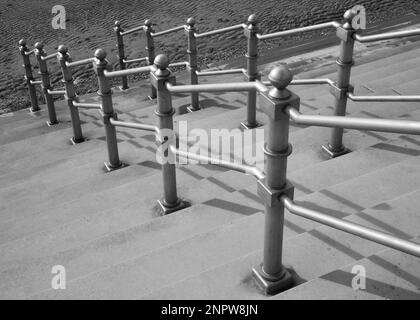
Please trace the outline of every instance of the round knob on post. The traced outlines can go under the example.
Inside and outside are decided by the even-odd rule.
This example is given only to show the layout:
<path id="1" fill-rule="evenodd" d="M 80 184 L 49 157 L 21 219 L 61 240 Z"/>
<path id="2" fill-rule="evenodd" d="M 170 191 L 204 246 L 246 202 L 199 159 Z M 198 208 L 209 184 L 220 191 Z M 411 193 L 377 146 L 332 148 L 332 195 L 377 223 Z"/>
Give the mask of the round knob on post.
<path id="1" fill-rule="evenodd" d="M 155 58 L 154 63 L 155 67 L 159 70 L 156 71 L 156 75 L 161 76 L 168 76 L 170 72 L 167 69 L 169 65 L 169 60 L 167 56 L 163 54 L 160 54 Z"/>
<path id="2" fill-rule="evenodd" d="M 257 16 L 255 14 L 251 14 L 248 18 L 247 23 L 248 21 L 248 25 L 249 24 L 255 25 L 258 21 Z"/>
<path id="3" fill-rule="evenodd" d="M 62 54 L 62 55 L 66 55 L 68 52 L 68 48 L 64 45 L 60 45 L 58 48 L 58 52 Z"/>
<path id="4" fill-rule="evenodd" d="M 188 18 L 186 24 L 187 22 L 187 25 L 191 28 L 193 28 L 196 22 L 194 18 L 193 17 L 189 17 L 191 18 Z"/>
<path id="5" fill-rule="evenodd" d="M 269 95 L 273 98 L 280 99 L 286 99 L 290 97 L 290 92 L 286 89 L 293 79 L 293 75 L 287 67 L 283 65 L 273 68 L 270 72 L 268 78 L 271 83 L 274 87 L 269 91 Z"/>
<path id="6" fill-rule="evenodd" d="M 150 19 L 146 19 L 144 23 L 145 26 L 147 27 L 151 27 L 152 25 L 152 21 Z"/>
<path id="7" fill-rule="evenodd" d="M 39 42 L 35 43 L 35 48 L 38 50 L 42 50 L 44 46 L 43 43 Z"/>
<path id="8" fill-rule="evenodd" d="M 26 47 L 26 43 L 27 44 L 25 39 L 21 39 L 19 42 L 19 46 Z"/>
<path id="9" fill-rule="evenodd" d="M 116 20 L 114 24 L 116 28 L 117 27 L 120 27 L 121 26 L 121 22 L 118 20 Z"/>
<path id="10" fill-rule="evenodd" d="M 101 61 L 105 59 L 107 55 L 106 51 L 100 48 L 95 51 L 94 55 L 97 59 Z"/>

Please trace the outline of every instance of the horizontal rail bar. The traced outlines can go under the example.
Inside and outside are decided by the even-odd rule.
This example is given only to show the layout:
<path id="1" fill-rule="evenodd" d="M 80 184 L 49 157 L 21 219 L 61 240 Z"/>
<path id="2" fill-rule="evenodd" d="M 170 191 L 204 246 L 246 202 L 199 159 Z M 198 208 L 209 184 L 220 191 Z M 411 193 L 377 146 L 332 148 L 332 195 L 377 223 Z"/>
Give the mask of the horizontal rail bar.
<path id="1" fill-rule="evenodd" d="M 175 67 L 184 66 L 188 66 L 189 63 L 185 61 L 183 62 L 179 62 L 171 63 L 167 66 L 170 67 Z"/>
<path id="2" fill-rule="evenodd" d="M 184 30 L 185 28 L 185 26 L 183 25 L 181 26 L 175 27 L 173 28 L 158 32 L 154 33 L 151 33 L 152 37 L 156 37 L 164 35 L 181 30 Z"/>
<path id="3" fill-rule="evenodd" d="M 157 126 L 146 124 L 137 123 L 122 121 L 120 121 L 110 118 L 110 123 L 115 126 L 130 128 L 135 129 L 148 131 L 152 131 L 159 134 L 160 130 Z"/>
<path id="4" fill-rule="evenodd" d="M 142 67 L 134 68 L 122 70 L 114 71 L 104 71 L 104 75 L 109 78 L 112 77 L 124 76 L 136 74 L 144 72 L 150 72 L 152 66 L 144 66 Z"/>
<path id="5" fill-rule="evenodd" d="M 141 57 L 143 58 L 139 58 L 128 60 L 123 59 L 123 62 L 127 64 L 138 62 L 148 61 L 148 57 Z"/>
<path id="6" fill-rule="evenodd" d="M 45 61 L 48 60 L 52 59 L 57 57 L 58 53 L 54 53 L 46 56 L 41 56 L 41 59 Z"/>
<path id="7" fill-rule="evenodd" d="M 414 96 L 416 95 L 398 96 L 399 95 L 393 96 L 358 96 L 351 93 L 346 94 L 352 101 L 361 102 L 420 102 L 420 95 Z"/>
<path id="8" fill-rule="evenodd" d="M 256 167 L 252 166 L 229 162 L 230 161 L 225 161 L 205 156 L 179 150 L 175 146 L 171 145 L 170 147 L 172 152 L 180 157 L 193 159 L 194 160 L 204 162 L 202 163 L 210 164 L 226 168 L 247 174 L 251 174 L 260 180 L 265 178 L 265 174 L 260 170 Z"/>
<path id="9" fill-rule="evenodd" d="M 29 82 L 33 85 L 42 85 L 42 81 L 40 80 L 32 80 Z"/>
<path id="10" fill-rule="evenodd" d="M 253 82 L 239 82 L 237 83 L 232 83 L 210 84 L 186 85 L 172 85 L 171 83 L 167 83 L 166 86 L 169 91 L 175 93 L 180 93 L 203 92 L 219 92 L 252 91 L 257 91 L 257 85 Z"/>
<path id="11" fill-rule="evenodd" d="M 102 107 L 102 105 L 100 104 L 86 103 L 73 101 L 73 105 L 78 108 L 93 109 L 101 109 Z"/>
<path id="12" fill-rule="evenodd" d="M 48 88 L 47 92 L 48 94 L 53 95 L 65 95 L 66 93 L 66 91 L 64 90 L 49 90 Z"/>
<path id="13" fill-rule="evenodd" d="M 357 236 L 383 245 L 406 253 L 420 258 L 420 244 L 398 238 L 392 235 L 348 221 L 342 220 L 314 210 L 298 205 L 291 199 L 286 196 L 282 196 L 281 201 L 288 210 L 290 212 L 297 215 L 320 223 L 331 227 Z"/>
<path id="14" fill-rule="evenodd" d="M 352 129 L 384 132 L 401 133 L 420 135 L 420 121 L 397 120 L 385 119 L 351 118 L 353 117 L 335 116 L 309 115 L 304 115 L 294 108 L 288 107 L 286 111 L 294 122 L 298 124 L 326 127 L 332 127 Z"/>
<path id="15" fill-rule="evenodd" d="M 200 72 L 196 71 L 197 76 L 209 76 L 218 75 L 231 74 L 242 73 L 246 73 L 246 70 L 244 69 L 227 69 L 229 70 L 224 70 L 208 71 Z"/>
<path id="16" fill-rule="evenodd" d="M 32 50 L 25 52 L 26 53 L 24 54 L 28 56 L 34 54 L 35 50 L 36 49 L 32 49 Z"/>
<path id="17" fill-rule="evenodd" d="M 410 30 L 407 30 L 392 32 L 373 35 L 364 36 L 356 33 L 354 36 L 354 39 L 362 43 L 369 42 L 385 40 L 414 36 L 420 35 L 420 29 L 414 29 Z"/>
<path id="18" fill-rule="evenodd" d="M 247 27 L 245 24 L 240 24 L 236 25 L 228 27 L 215 30 L 198 34 L 196 33 L 194 34 L 196 38 L 201 38 L 214 35 L 221 33 L 224 33 L 239 29 L 243 29 Z"/>
<path id="19" fill-rule="evenodd" d="M 258 39 L 263 40 L 271 39 L 290 35 L 317 30 L 326 28 L 331 27 L 336 28 L 340 26 L 341 26 L 341 24 L 335 21 L 331 21 L 333 22 L 328 22 L 314 25 L 282 31 L 269 34 L 262 34 L 264 35 L 258 34 L 256 35 Z"/>
<path id="20" fill-rule="evenodd" d="M 124 32 L 119 33 L 123 36 L 133 33 L 140 30 L 142 30 L 146 27 L 143 25 L 136 27 L 128 30 Z"/>
<path id="21" fill-rule="evenodd" d="M 88 58 L 86 59 L 81 60 L 72 62 L 66 62 L 66 66 L 68 67 L 72 67 L 88 64 L 94 61 L 95 58 Z"/>
<path id="22" fill-rule="evenodd" d="M 334 85 L 334 81 L 330 79 L 326 78 L 321 78 L 319 79 L 295 79 L 291 81 L 290 85 L 304 85 L 319 84 L 323 84 Z M 262 82 L 265 86 L 266 85 L 272 86 L 271 82 L 269 81 L 264 81 Z"/>

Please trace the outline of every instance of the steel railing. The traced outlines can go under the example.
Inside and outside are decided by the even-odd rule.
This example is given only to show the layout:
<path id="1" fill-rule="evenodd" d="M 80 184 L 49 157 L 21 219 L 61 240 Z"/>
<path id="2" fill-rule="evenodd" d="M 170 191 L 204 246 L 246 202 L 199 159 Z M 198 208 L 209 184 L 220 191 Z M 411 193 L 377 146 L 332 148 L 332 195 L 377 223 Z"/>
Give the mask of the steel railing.
<path id="1" fill-rule="evenodd" d="M 258 34 L 255 16 L 250 15 L 247 25 L 239 25 L 198 34 L 194 27 L 195 22 L 190 17 L 184 29 L 189 36 L 189 62 L 170 64 L 167 56 L 159 55 L 152 60 L 148 57 L 149 66 L 111 71 L 104 50 L 98 48 L 94 58 L 71 62 L 66 47 L 60 46 L 57 54 L 47 56 L 39 43 L 31 52 L 24 41 L 20 41 L 20 49 L 24 62 L 27 83 L 32 100 L 34 92 L 34 85 L 39 82 L 33 79 L 29 56 L 35 53 L 40 64 L 56 56 L 61 66 L 65 85 L 65 95 L 70 111 L 74 134 L 72 141 L 76 143 L 84 140 L 81 129 L 78 108 L 99 109 L 103 119 L 109 160 L 104 164 L 109 172 L 125 166 L 119 157 L 116 127 L 122 127 L 155 132 L 158 144 L 167 146 L 164 155 L 170 158 L 187 158 L 212 164 L 254 176 L 257 180 L 258 192 L 265 204 L 265 223 L 263 261 L 260 266 L 253 268 L 254 277 L 267 293 L 274 293 L 292 286 L 292 279 L 282 262 L 284 214 L 286 208 L 292 213 L 415 256 L 420 258 L 420 244 L 398 238 L 392 235 L 357 224 L 332 217 L 327 214 L 307 208 L 293 201 L 294 187 L 287 179 L 287 158 L 293 152 L 289 140 L 290 121 L 300 124 L 333 128 L 330 143 L 323 148 L 333 157 L 345 152 L 342 142 L 342 129 L 351 129 L 416 134 L 420 136 L 420 122 L 404 120 L 355 118 L 344 116 L 347 100 L 382 102 L 405 102 L 420 101 L 420 96 L 358 96 L 353 94 L 353 88 L 350 84 L 350 73 L 353 62 L 354 41 L 368 42 L 406 36 L 418 35 L 419 30 L 360 37 L 350 25 L 355 14 L 351 11 L 346 11 L 344 25 L 332 22 L 264 35 Z M 253 118 L 249 107 L 256 94 L 260 94 L 260 109 L 268 117 L 267 133 L 264 144 L 265 164 L 265 173 L 253 166 L 221 160 L 191 153 L 176 148 L 176 137 L 173 131 L 173 120 L 172 93 L 189 93 L 196 98 L 200 92 L 248 92 L 248 120 Z M 268 77 L 269 81 L 260 81 L 256 66 L 256 45 L 258 39 L 264 40 L 327 27 L 337 28 L 337 35 L 341 40 L 339 57 L 337 61 L 339 67 L 337 83 L 329 79 L 295 79 L 285 66 L 273 68 Z M 113 105 L 110 78 L 143 73 L 149 73 L 152 90 L 158 99 L 155 113 L 160 121 L 158 126 L 118 120 Z M 200 73 L 197 69 L 195 39 L 233 30 L 245 29 L 248 40 L 247 69 L 209 71 Z M 288 89 L 288 85 L 311 85 L 327 84 L 335 98 L 335 113 L 330 116 L 302 114 L 299 110 L 300 98 Z M 75 91 L 70 67 L 92 63 L 98 79 L 101 104 L 95 104 L 80 102 Z M 185 208 L 188 204 L 177 195 L 176 164 L 162 161 L 163 197 L 157 201 L 164 215 Z M 247 81 L 232 83 L 198 84 L 195 78 L 201 75 L 216 75 L 242 72 L 247 75 Z M 174 77 L 168 67 L 185 64 L 194 76 L 188 85 L 176 85 Z M 150 21 L 146 21 L 144 26 L 125 31 L 119 30 L 120 36 L 144 29 L 149 38 L 181 30 L 177 27 L 158 33 L 153 32 Z M 40 67 L 43 87 L 48 87 L 47 71 Z M 52 95 L 60 91 L 46 90 L 47 94 Z M 38 105 L 33 102 L 32 110 Z"/>

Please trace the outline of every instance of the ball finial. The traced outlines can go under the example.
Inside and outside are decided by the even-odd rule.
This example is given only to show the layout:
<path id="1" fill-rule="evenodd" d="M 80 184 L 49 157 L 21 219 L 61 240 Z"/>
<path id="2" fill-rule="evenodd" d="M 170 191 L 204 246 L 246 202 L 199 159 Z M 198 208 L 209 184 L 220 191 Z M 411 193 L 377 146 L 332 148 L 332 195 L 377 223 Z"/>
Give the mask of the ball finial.
<path id="1" fill-rule="evenodd" d="M 95 51 L 94 56 L 99 60 L 103 60 L 105 59 L 107 55 L 106 51 L 100 48 Z"/>
<path id="2" fill-rule="evenodd" d="M 192 17 L 191 17 L 187 19 L 187 24 L 191 27 L 193 27 L 194 26 L 196 22 L 194 18 Z"/>
<path id="3" fill-rule="evenodd" d="M 163 54 L 160 54 L 155 58 L 154 63 L 158 69 L 163 70 L 167 69 L 167 68 L 169 65 L 169 60 L 167 56 Z"/>
<path id="4" fill-rule="evenodd" d="M 25 39 L 21 39 L 19 42 L 19 45 L 23 47 L 27 45 L 25 44 L 27 44 Z"/>
<path id="5" fill-rule="evenodd" d="M 270 81 L 274 88 L 270 90 L 269 95 L 273 97 L 273 98 L 282 99 L 288 98 L 291 94 L 285 89 L 291 82 L 293 78 L 293 75 L 287 67 L 283 65 L 276 67 L 272 69 L 268 76 L 269 81 Z"/>
<path id="6" fill-rule="evenodd" d="M 147 27 L 151 27 L 152 25 L 152 21 L 150 19 L 146 19 L 144 23 L 145 26 Z"/>
<path id="7" fill-rule="evenodd" d="M 253 24 L 253 25 L 257 23 L 258 21 L 257 16 L 255 14 L 251 14 L 248 18 L 247 22 L 249 23 L 247 24 Z"/>
<path id="8" fill-rule="evenodd" d="M 117 27 L 120 27 L 121 26 L 121 22 L 118 20 L 116 20 L 114 24 L 116 28 Z"/>
<path id="9" fill-rule="evenodd" d="M 44 46 L 43 43 L 39 42 L 35 43 L 35 48 L 38 50 L 42 50 Z"/>
<path id="10" fill-rule="evenodd" d="M 61 44 L 58 48 L 58 52 L 64 55 L 67 54 L 68 50 L 68 48 L 66 46 L 62 45 Z"/>

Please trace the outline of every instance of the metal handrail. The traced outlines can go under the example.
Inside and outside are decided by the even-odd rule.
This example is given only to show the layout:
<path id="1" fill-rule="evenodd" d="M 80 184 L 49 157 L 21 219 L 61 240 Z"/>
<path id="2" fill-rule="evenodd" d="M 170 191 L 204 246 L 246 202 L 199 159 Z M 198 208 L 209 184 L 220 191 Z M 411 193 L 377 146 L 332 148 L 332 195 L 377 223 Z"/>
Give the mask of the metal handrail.
<path id="1" fill-rule="evenodd" d="M 201 72 L 197 71 L 195 72 L 197 76 L 207 76 L 220 75 L 231 74 L 242 73 L 246 74 L 246 70 L 242 68 L 243 69 L 233 69 L 223 70 L 207 71 Z"/>
<path id="2" fill-rule="evenodd" d="M 179 157 L 188 158 L 205 163 L 209 163 L 210 164 L 240 172 L 247 174 L 253 175 L 255 177 L 260 180 L 265 178 L 265 175 L 261 170 L 254 166 L 251 166 L 218 159 L 188 152 L 177 149 L 174 145 L 170 145 L 170 150 L 175 154 L 179 156 Z"/>
<path id="3" fill-rule="evenodd" d="M 94 61 L 95 58 L 89 58 L 85 59 L 72 62 L 66 62 L 66 64 L 68 67 L 72 67 L 88 64 Z"/>
<path id="4" fill-rule="evenodd" d="M 352 93 L 348 92 L 347 97 L 351 100 L 357 102 L 420 102 L 420 95 L 411 95 L 391 96 L 384 95 L 382 96 L 361 96 L 355 95 Z"/>
<path id="5" fill-rule="evenodd" d="M 53 90 L 47 89 L 47 93 L 51 95 L 65 95 L 66 93 L 66 91 L 64 90 Z"/>
<path id="6" fill-rule="evenodd" d="M 290 35 L 317 30 L 326 28 L 330 27 L 337 28 L 342 25 L 340 23 L 335 21 L 330 21 L 332 22 L 328 22 L 314 25 L 292 29 L 278 32 L 267 34 L 259 34 L 259 33 L 256 35 L 258 39 L 263 40 L 271 39 Z"/>
<path id="7" fill-rule="evenodd" d="M 178 31 L 183 30 L 184 30 L 185 26 L 186 25 L 182 25 L 177 27 L 172 28 L 162 31 L 154 33 L 151 33 L 152 38 L 153 37 L 156 37 L 164 35 Z"/>
<path id="8" fill-rule="evenodd" d="M 302 114 L 296 109 L 292 107 L 286 108 L 286 112 L 295 123 L 305 125 L 338 128 L 342 128 L 374 131 L 400 133 L 420 135 L 420 121 L 397 120 L 385 119 L 378 119 L 360 118 L 337 116 L 307 115 Z"/>
<path id="9" fill-rule="evenodd" d="M 176 67 L 183 66 L 187 67 L 189 64 L 190 63 L 186 61 L 182 61 L 180 62 L 170 63 L 168 67 Z"/>
<path id="10" fill-rule="evenodd" d="M 143 25 L 136 27 L 120 33 L 122 36 L 130 34 L 140 30 L 144 30 L 145 26 Z"/>
<path id="11" fill-rule="evenodd" d="M 48 60 L 55 58 L 57 58 L 58 53 L 54 53 L 46 56 L 42 56 L 41 59 L 45 61 Z"/>
<path id="12" fill-rule="evenodd" d="M 304 85 L 323 84 L 327 84 L 331 86 L 334 86 L 334 81 L 328 78 L 320 78 L 318 79 L 295 79 L 291 81 L 290 85 Z M 262 81 L 263 84 L 267 86 L 272 86 L 271 82 L 269 81 Z"/>
<path id="13" fill-rule="evenodd" d="M 160 133 L 160 129 L 156 126 L 147 124 L 137 123 L 122 121 L 116 120 L 112 118 L 110 118 L 110 123 L 115 126 L 123 127 L 141 130 L 150 131 L 154 132 L 158 134 Z"/>
<path id="14" fill-rule="evenodd" d="M 373 35 L 364 36 L 356 33 L 354 35 L 354 39 L 362 43 L 378 41 L 385 40 L 400 38 L 420 35 L 420 28 L 417 29 L 407 30 L 392 32 Z"/>
<path id="15" fill-rule="evenodd" d="M 214 30 L 202 33 L 194 33 L 194 36 L 197 38 L 201 38 L 214 35 L 221 33 L 224 33 L 232 31 L 239 29 L 243 29 L 247 27 L 247 25 L 245 24 L 240 24 L 236 25 Z"/>
<path id="16" fill-rule="evenodd" d="M 30 83 L 33 85 L 42 85 L 42 81 L 40 80 L 30 80 Z"/>
<path id="17" fill-rule="evenodd" d="M 259 81 L 259 83 L 255 82 L 239 82 L 235 83 L 213 84 L 209 84 L 187 85 L 174 85 L 170 83 L 166 83 L 166 87 L 170 92 L 175 93 L 181 93 L 204 92 L 229 92 L 252 91 L 265 91 L 269 89 Z"/>
<path id="18" fill-rule="evenodd" d="M 283 195 L 280 199 L 289 212 L 297 215 L 320 223 L 331 227 L 357 236 L 380 244 L 409 254 L 420 258 L 420 244 L 398 238 L 392 235 L 348 221 L 345 221 L 311 209 L 305 207 L 298 204 L 288 197 Z"/>
<path id="19" fill-rule="evenodd" d="M 102 108 L 101 104 L 87 103 L 83 102 L 73 101 L 73 106 L 77 107 L 77 108 L 94 109 L 100 109 Z"/>
<path id="20" fill-rule="evenodd" d="M 144 67 L 140 67 L 122 70 L 114 71 L 106 71 L 105 69 L 104 73 L 105 77 L 109 78 L 112 77 L 123 76 L 132 75 L 144 72 L 150 72 L 152 66 L 142 66 Z"/>
<path id="21" fill-rule="evenodd" d="M 141 58 L 137 58 L 129 60 L 123 59 L 123 61 L 125 64 L 129 64 L 137 62 L 141 62 L 146 61 L 148 62 L 148 58 L 147 57 L 143 57 Z"/>

